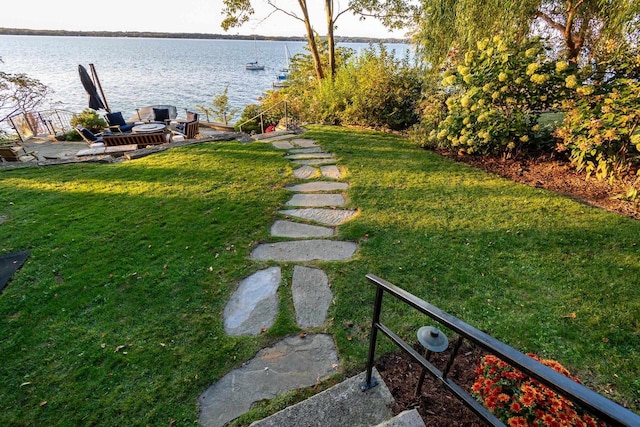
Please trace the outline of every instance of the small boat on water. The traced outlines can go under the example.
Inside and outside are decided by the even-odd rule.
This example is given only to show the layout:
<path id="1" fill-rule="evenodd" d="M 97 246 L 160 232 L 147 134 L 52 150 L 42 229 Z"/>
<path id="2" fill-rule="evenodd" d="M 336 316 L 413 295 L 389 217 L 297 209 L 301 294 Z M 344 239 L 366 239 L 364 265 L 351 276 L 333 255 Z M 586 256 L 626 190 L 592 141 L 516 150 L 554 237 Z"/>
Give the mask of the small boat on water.
<path id="1" fill-rule="evenodd" d="M 258 61 L 253 61 L 255 62 L 249 62 L 245 64 L 245 69 L 248 70 L 264 70 L 265 68 L 265 66 L 258 63 Z"/>
<path id="2" fill-rule="evenodd" d="M 273 88 L 283 88 L 289 86 L 288 77 L 289 77 L 290 57 L 288 47 L 285 43 L 285 56 L 286 66 L 280 70 L 277 76 L 275 81 L 273 83 Z"/>
<path id="3" fill-rule="evenodd" d="M 256 41 L 254 38 L 255 53 L 255 57 L 256 57 L 255 61 L 246 63 L 245 65 L 245 69 L 248 70 L 254 71 L 263 70 L 265 69 L 264 65 L 258 63 L 258 53 Z"/>

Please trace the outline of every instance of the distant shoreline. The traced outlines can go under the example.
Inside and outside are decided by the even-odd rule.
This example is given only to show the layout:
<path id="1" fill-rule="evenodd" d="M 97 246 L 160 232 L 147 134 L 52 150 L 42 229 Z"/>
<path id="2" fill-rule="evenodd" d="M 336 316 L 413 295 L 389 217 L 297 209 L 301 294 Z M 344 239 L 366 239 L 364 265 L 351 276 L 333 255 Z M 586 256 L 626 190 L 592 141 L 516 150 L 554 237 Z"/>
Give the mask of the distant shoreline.
<path id="1" fill-rule="evenodd" d="M 7 28 L 0 28 L 0 35 L 55 36 L 88 37 L 120 37 L 143 38 L 161 38 L 184 39 L 213 39 L 236 40 L 255 40 L 282 41 L 306 41 L 306 37 L 286 36 L 237 35 L 221 34 L 195 33 L 169 33 L 161 32 L 107 31 L 79 31 L 57 30 L 42 30 Z M 408 43 L 408 39 L 390 38 L 377 38 L 336 36 L 336 41 L 346 43 L 399 43 L 404 44 Z"/>

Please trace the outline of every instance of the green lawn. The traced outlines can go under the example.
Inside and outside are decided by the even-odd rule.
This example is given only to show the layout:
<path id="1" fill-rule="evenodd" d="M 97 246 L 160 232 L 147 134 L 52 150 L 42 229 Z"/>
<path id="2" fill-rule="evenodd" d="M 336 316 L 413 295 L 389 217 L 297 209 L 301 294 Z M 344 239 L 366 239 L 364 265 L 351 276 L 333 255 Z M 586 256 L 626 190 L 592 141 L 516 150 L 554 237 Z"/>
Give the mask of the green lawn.
<path id="1" fill-rule="evenodd" d="M 0 171 L 0 215 L 10 219 L 0 226 L 0 254 L 29 249 L 31 256 L 0 297 L 0 425 L 157 425 L 194 423 L 197 418 L 196 397 L 222 375 L 251 358 L 259 348 L 296 331 L 289 289 L 281 287 L 281 311 L 273 328 L 258 338 L 230 338 L 223 334 L 221 312 L 240 279 L 270 264 L 246 260 L 249 252 L 258 242 L 270 240 L 268 230 L 289 195 L 283 188 L 294 181 L 290 162 L 268 144 L 227 142 L 189 146 L 129 162 L 114 164 L 89 164 Z M 423 151 L 398 137 L 329 127 L 314 127 L 305 137 L 317 139 L 326 149 L 336 153 L 348 173 L 350 204 L 362 210 L 360 215 L 340 228 L 339 239 L 358 241 L 359 251 L 351 262 L 321 264 L 330 277 L 335 297 L 326 331 L 335 335 L 346 373 L 362 369 L 365 363 L 374 289 L 363 277 L 367 272 L 383 277 L 522 351 L 557 359 L 599 392 L 640 410 L 640 271 L 640 222 L 595 209 L 552 193 L 519 185 Z M 411 340 L 427 319 L 398 304 L 387 305 L 382 320 Z M 383 337 L 378 354 L 393 348 Z M 293 265 L 283 265 L 285 278 L 290 278 Z"/>

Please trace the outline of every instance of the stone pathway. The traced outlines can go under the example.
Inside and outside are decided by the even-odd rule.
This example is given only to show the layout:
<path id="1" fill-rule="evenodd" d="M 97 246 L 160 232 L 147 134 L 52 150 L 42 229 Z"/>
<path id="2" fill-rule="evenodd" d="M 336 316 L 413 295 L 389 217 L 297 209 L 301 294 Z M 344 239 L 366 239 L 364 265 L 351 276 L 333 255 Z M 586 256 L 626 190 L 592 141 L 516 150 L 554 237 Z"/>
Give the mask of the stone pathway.
<path id="1" fill-rule="evenodd" d="M 357 243 L 334 240 L 335 227 L 353 218 L 358 211 L 342 208 L 347 202 L 342 192 L 349 188 L 349 183 L 339 182 L 345 171 L 336 165 L 337 159 L 330 153 L 325 152 L 314 140 L 287 136 L 262 141 L 270 143 L 277 149 L 286 151 L 285 157 L 295 163 L 294 177 L 309 181 L 286 188 L 294 194 L 285 205 L 292 208 L 278 211 L 283 217 L 275 221 L 270 231 L 273 238 L 287 238 L 293 240 L 259 244 L 248 257 L 252 260 L 280 262 L 281 267 L 271 267 L 257 272 L 242 281 L 226 306 L 224 312 L 225 333 L 232 336 L 257 335 L 272 326 L 278 310 L 278 288 L 282 280 L 282 268 L 293 268 L 291 290 L 297 325 L 302 329 L 322 327 L 326 322 L 326 317 L 333 298 L 328 276 L 323 270 L 307 265 L 292 265 L 288 263 L 322 261 L 345 261 L 352 258 L 357 249 Z M 199 398 L 200 412 L 199 421 L 203 426 L 220 427 L 249 410 L 252 404 L 263 399 L 270 399 L 281 393 L 314 384 L 335 373 L 340 364 L 333 337 L 325 334 L 302 334 L 298 336 L 285 338 L 271 347 L 261 350 L 256 357 L 241 367 L 230 372 L 206 390 Z"/>

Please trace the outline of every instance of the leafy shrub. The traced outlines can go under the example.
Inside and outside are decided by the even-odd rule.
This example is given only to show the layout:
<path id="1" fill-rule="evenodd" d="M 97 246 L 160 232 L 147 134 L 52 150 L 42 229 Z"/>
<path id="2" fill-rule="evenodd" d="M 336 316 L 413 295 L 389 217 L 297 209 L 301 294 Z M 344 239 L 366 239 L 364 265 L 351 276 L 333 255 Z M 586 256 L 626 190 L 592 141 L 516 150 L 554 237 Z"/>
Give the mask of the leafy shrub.
<path id="1" fill-rule="evenodd" d="M 406 129 L 418 121 L 416 110 L 420 97 L 422 82 L 421 74 L 416 68 L 411 66 L 407 57 L 401 60 L 396 58 L 394 52 L 389 52 L 384 45 L 372 46 L 356 56 L 350 51 L 341 51 L 337 61 L 337 66 L 334 79 L 326 78 L 319 82 L 310 75 L 307 66 L 301 69 L 308 71 L 304 74 L 300 71 L 292 71 L 291 85 L 286 91 L 300 118 L 307 121 L 329 124 L 343 124 L 396 129 Z M 299 58 L 292 64 L 307 64 Z"/>
<path id="2" fill-rule="evenodd" d="M 520 44 L 510 44 L 498 36 L 478 42 L 478 49 L 466 52 L 462 58 L 442 74 L 440 82 L 447 110 L 444 119 L 437 121 L 442 113 L 436 110 L 424 112 L 422 130 L 429 133 L 423 138 L 423 145 L 453 148 L 470 153 L 516 153 L 522 149 L 539 149 L 544 142 L 538 122 L 540 113 L 556 108 L 567 92 L 566 79 L 575 72 L 575 67 L 564 61 L 548 61 L 540 40 L 527 40 Z"/>
<path id="3" fill-rule="evenodd" d="M 83 139 L 82 138 L 78 132 L 74 130 L 70 130 L 72 131 L 67 132 L 62 136 L 63 140 L 68 141 L 80 141 Z"/>
<path id="4" fill-rule="evenodd" d="M 585 171 L 588 177 L 593 174 L 599 179 L 614 179 L 631 173 L 635 173 L 640 162 L 640 49 L 606 62 L 585 67 L 582 79 L 572 82 L 574 96 L 564 104 L 567 112 L 562 126 L 554 133 L 561 141 L 557 147 L 559 151 L 568 153 L 570 159 L 579 171 Z"/>
<path id="5" fill-rule="evenodd" d="M 242 131 L 249 133 L 261 133 L 261 124 L 259 116 L 261 110 L 260 105 L 256 104 L 248 104 L 244 109 L 239 120 L 238 125 L 242 125 Z"/>
<path id="6" fill-rule="evenodd" d="M 80 114 L 73 114 L 73 115 L 70 121 L 71 125 L 75 127 L 79 125 L 86 128 L 95 133 L 100 131 L 104 128 L 108 126 L 106 121 L 93 109 L 88 108 L 83 110 Z"/>
<path id="7" fill-rule="evenodd" d="M 422 81 L 419 71 L 410 64 L 408 57 L 401 60 L 397 59 L 393 51 L 389 51 L 381 44 L 376 47 L 372 45 L 358 56 L 354 57 L 343 67 L 338 70 L 335 77 L 335 90 L 343 100 L 343 105 L 338 114 L 341 122 L 348 124 L 378 127 L 383 127 L 395 130 L 407 129 L 418 121 L 417 108 L 422 88 Z"/>
<path id="8" fill-rule="evenodd" d="M 228 93 L 228 85 L 222 93 L 214 96 L 210 107 L 202 105 L 196 105 L 196 109 L 206 115 L 208 122 L 211 117 L 223 124 L 227 125 L 230 120 L 238 113 L 239 109 L 232 109 L 229 104 Z"/>
<path id="9" fill-rule="evenodd" d="M 575 406 L 572 402 L 494 356 L 488 354 L 482 360 L 475 372 L 475 379 L 472 389 L 472 395 L 489 409 L 497 417 L 509 426 L 594 426 L 605 425 Z M 571 376 L 568 370 L 556 361 L 542 359 L 532 353 L 528 356 L 579 383 L 579 379 Z"/>

